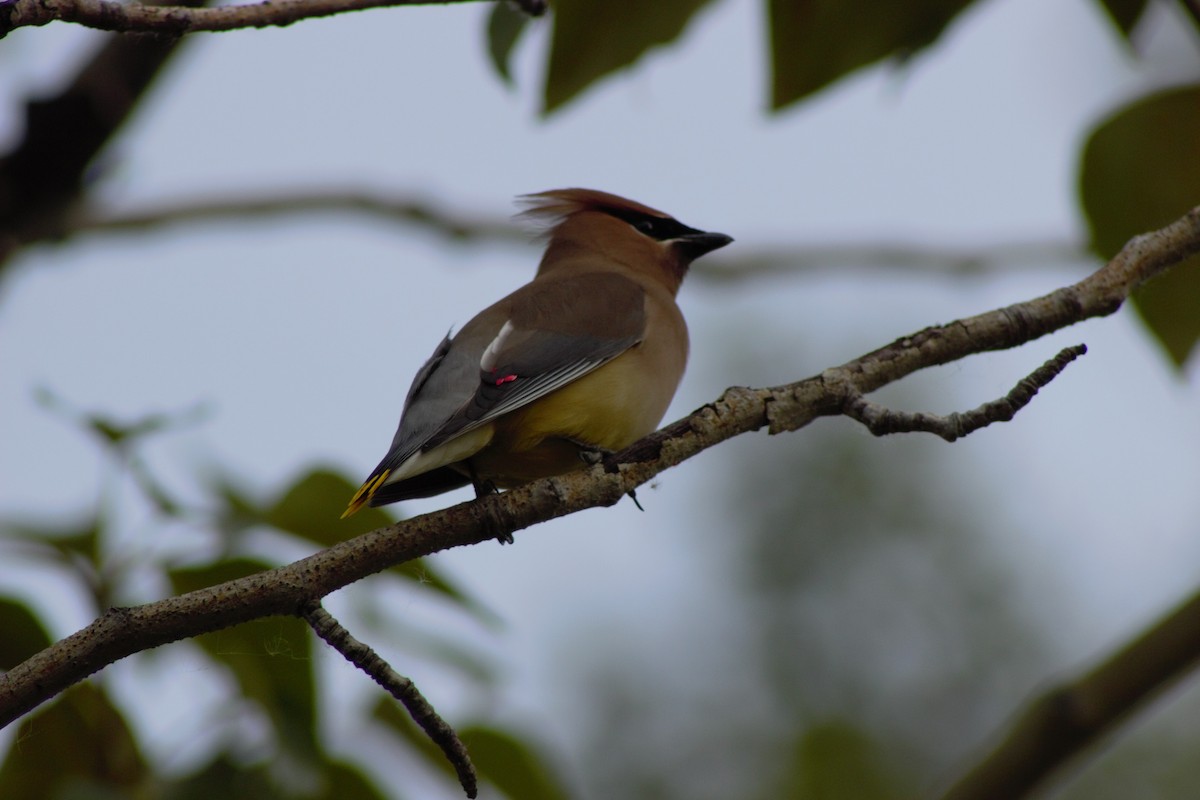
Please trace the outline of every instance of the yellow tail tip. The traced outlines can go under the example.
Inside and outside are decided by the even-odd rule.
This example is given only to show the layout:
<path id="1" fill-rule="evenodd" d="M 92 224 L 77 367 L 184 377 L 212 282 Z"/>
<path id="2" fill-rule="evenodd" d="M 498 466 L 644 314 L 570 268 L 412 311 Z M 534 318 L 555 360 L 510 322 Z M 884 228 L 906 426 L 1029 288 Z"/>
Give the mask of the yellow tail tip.
<path id="1" fill-rule="evenodd" d="M 371 500 L 375 493 L 391 473 L 390 468 L 371 476 L 355 493 L 340 519 L 346 519 L 358 511 Z"/>

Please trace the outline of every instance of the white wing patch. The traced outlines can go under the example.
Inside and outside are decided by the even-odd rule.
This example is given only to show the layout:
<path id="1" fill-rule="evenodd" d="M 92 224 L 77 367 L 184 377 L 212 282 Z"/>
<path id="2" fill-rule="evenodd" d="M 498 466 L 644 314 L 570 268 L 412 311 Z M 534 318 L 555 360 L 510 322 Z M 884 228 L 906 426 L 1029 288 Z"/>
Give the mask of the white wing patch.
<path id="1" fill-rule="evenodd" d="M 485 373 L 492 373 L 497 367 L 497 360 L 498 354 L 503 348 L 514 329 L 512 321 L 508 320 L 504 324 L 497 335 L 485 349 L 480 361 L 480 368 Z"/>

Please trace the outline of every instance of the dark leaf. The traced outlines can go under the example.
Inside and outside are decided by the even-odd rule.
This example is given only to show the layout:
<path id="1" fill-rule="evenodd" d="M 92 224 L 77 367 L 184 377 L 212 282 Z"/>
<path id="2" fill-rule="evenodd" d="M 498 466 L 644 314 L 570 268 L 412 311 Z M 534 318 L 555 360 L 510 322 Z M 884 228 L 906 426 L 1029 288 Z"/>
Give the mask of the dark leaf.
<path id="1" fill-rule="evenodd" d="M 340 519 L 357 487 L 333 471 L 317 468 L 300 477 L 265 514 L 263 521 L 283 531 L 297 535 L 325 547 L 372 530 L 392 524 L 394 520 L 378 508 L 366 507 L 347 519 Z"/>
<path id="2" fill-rule="evenodd" d="M 102 689 L 91 683 L 82 683 L 69 690 L 51 705 L 22 722 L 0 773 L 4 800 L 44 800 L 73 793 L 76 797 L 135 797 L 150 775 L 129 727 Z"/>
<path id="3" fill-rule="evenodd" d="M 262 765 L 244 765 L 237 763 L 226 754 L 222 753 L 196 773 L 168 784 L 163 790 L 163 800 L 211 800 L 215 798 L 252 798 L 267 800 L 278 797 L 280 793 L 270 780 L 267 769 Z"/>
<path id="4" fill-rule="evenodd" d="M 899 800 L 913 795 L 901 789 L 905 782 L 884 765 L 877 746 L 865 733 L 846 723 L 834 721 L 815 726 L 803 732 L 796 745 L 796 754 L 782 796 L 822 798 L 826 800 Z"/>
<path id="5" fill-rule="evenodd" d="M 644 0 L 558 0 L 552 5 L 554 20 L 542 113 L 550 113 L 570 101 L 602 77 L 633 64 L 652 48 L 674 42 L 696 13 L 711 0 L 659 0 L 649 3 Z"/>
<path id="6" fill-rule="evenodd" d="M 372 717 L 398 735 L 400 739 L 417 753 L 429 764 L 453 779 L 455 774 L 453 768 L 442 751 L 413 721 L 404 707 L 398 702 L 390 697 L 382 697 L 372 709 Z"/>
<path id="7" fill-rule="evenodd" d="M 1147 0 L 1099 0 L 1112 22 L 1127 40 L 1141 17 L 1147 5 Z"/>
<path id="8" fill-rule="evenodd" d="M 492 728 L 478 726 L 463 729 L 459 732 L 480 777 L 514 800 L 564 800 L 569 796 L 558 778 L 529 742 L 524 741 L 514 734 Z M 373 717 L 388 727 L 426 760 L 448 776 L 455 774 L 441 751 L 411 719 L 401 705 L 385 698 L 374 707 Z"/>
<path id="9" fill-rule="evenodd" d="M 331 761 L 323 765 L 321 781 L 323 790 L 311 800 L 387 800 L 389 796 L 382 792 L 358 767 L 345 762 Z"/>
<path id="10" fill-rule="evenodd" d="M 772 109 L 779 110 L 807 96 L 858 69 L 886 58 L 906 59 L 934 42 L 953 18 L 971 4 L 972 0 L 914 0 L 905 4 L 882 0 L 768 0 L 772 67 Z"/>
<path id="11" fill-rule="evenodd" d="M 529 15 L 513 7 L 510 3 L 501 1 L 493 4 L 488 19 L 487 29 L 488 51 L 493 67 L 505 83 L 511 85 L 513 81 L 510 68 L 511 55 L 530 19 Z"/>
<path id="12" fill-rule="evenodd" d="M 0 598 L 0 667 L 0 671 L 6 671 L 49 646 L 51 642 L 49 635 L 41 622 L 27 606 L 9 598 Z"/>
<path id="13" fill-rule="evenodd" d="M 1080 182 L 1082 202 L 1089 224 L 1092 248 L 1103 258 L 1112 258 L 1131 237 L 1164 226 L 1200 202 L 1200 86 L 1186 86 L 1151 95 L 1120 110 L 1095 128 L 1084 149 Z M 1135 309 L 1178 367 L 1183 365 L 1200 337 L 1200 257 L 1193 257 L 1134 294 Z"/>
<path id="14" fill-rule="evenodd" d="M 487 727 L 472 727 L 459 731 L 481 778 L 492 784 L 512 800 L 565 800 L 569 796 L 561 781 L 529 742 L 524 741 L 511 733 Z"/>
<path id="15" fill-rule="evenodd" d="M 282 787 L 272 778 L 269 767 L 265 763 L 243 764 L 228 753 L 221 753 L 197 772 L 163 786 L 160 796 L 164 800 L 212 800 L 216 798 L 232 800 L 250 799 L 257 800 L 313 800 L 387 800 L 387 796 L 380 792 L 356 766 L 329 759 L 327 754 L 322 755 L 320 760 L 307 762 L 304 766 L 311 770 L 318 789 L 299 793 Z"/>

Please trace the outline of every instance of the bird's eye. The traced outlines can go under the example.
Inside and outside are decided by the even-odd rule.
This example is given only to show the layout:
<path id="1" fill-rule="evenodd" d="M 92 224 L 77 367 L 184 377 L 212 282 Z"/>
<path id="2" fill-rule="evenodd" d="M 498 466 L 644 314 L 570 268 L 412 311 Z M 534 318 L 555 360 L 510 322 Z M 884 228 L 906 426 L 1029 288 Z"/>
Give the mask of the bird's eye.
<path id="1" fill-rule="evenodd" d="M 635 223 L 634 224 L 634 228 L 640 232 L 648 236 L 654 237 L 656 229 L 655 221 L 648 219 L 642 219 Z"/>

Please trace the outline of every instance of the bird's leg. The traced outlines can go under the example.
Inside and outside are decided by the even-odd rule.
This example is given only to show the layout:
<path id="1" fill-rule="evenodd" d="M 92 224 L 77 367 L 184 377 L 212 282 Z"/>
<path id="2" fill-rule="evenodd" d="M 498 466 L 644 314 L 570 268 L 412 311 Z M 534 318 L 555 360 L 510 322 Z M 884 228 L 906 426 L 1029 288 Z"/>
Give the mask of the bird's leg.
<path id="1" fill-rule="evenodd" d="M 497 494 L 498 490 L 493 481 L 480 478 L 472 462 L 468 460 L 466 464 L 471 481 L 476 493 L 477 500 L 493 494 Z M 512 533 L 503 529 L 503 526 L 495 516 L 488 513 L 488 524 L 492 530 L 501 531 L 493 537 L 502 545 L 514 543 L 514 539 Z"/>
<path id="2" fill-rule="evenodd" d="M 579 447 L 578 455 L 583 462 L 591 466 L 594 466 L 601 463 L 610 456 L 614 455 L 614 451 L 607 450 L 599 448 L 594 448 L 584 444 L 576 442 Z M 644 510 L 637 498 L 636 489 L 631 489 L 626 493 L 640 512 Z"/>

